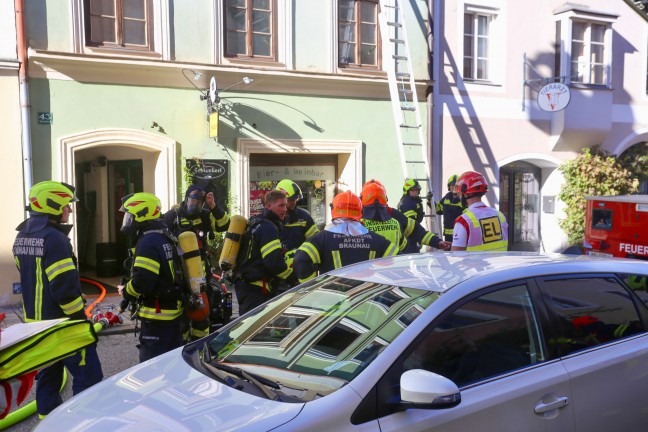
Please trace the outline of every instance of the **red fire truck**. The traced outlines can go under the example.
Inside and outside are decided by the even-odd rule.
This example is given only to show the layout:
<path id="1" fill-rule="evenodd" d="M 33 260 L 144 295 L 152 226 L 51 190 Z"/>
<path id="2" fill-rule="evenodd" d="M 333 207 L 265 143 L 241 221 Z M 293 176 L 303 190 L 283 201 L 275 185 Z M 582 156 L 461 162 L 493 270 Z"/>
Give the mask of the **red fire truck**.
<path id="1" fill-rule="evenodd" d="M 583 244 L 585 254 L 590 255 L 624 257 L 648 260 L 648 195 L 625 195 L 623 196 L 592 196 L 586 197 L 587 202 L 585 236 Z"/>

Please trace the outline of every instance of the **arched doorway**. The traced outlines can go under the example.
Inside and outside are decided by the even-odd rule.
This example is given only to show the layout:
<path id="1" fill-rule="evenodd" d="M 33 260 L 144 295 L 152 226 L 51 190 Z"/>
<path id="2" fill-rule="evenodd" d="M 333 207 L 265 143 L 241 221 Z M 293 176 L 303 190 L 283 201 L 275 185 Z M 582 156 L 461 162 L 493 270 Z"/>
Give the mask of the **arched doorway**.
<path id="1" fill-rule="evenodd" d="M 509 226 L 509 250 L 516 251 L 540 251 L 541 244 L 540 227 L 540 197 L 541 169 L 533 164 L 523 161 L 516 161 L 500 167 L 500 211 L 506 216 Z"/>
<path id="2" fill-rule="evenodd" d="M 146 132 L 126 129 L 104 129 L 84 132 L 63 137 L 59 140 L 61 151 L 60 170 L 62 180 L 75 185 L 80 200 L 73 215 L 74 228 L 71 234 L 72 242 L 79 260 L 80 267 L 95 269 L 100 277 L 109 277 L 121 274 L 121 263 L 125 257 L 128 246 L 119 230 L 122 215 L 119 209 L 122 197 L 130 193 L 142 191 L 154 193 L 160 198 L 164 211 L 168 210 L 175 202 L 177 195 L 176 176 L 175 141 L 170 138 Z"/>

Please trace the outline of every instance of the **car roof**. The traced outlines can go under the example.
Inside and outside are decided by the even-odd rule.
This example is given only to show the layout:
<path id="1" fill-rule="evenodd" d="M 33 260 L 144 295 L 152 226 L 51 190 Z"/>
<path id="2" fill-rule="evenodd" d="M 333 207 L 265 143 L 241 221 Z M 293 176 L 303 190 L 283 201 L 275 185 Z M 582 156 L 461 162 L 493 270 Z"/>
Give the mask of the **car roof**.
<path id="1" fill-rule="evenodd" d="M 474 252 L 456 251 L 454 252 L 437 252 L 403 255 L 367 261 L 347 266 L 328 273 L 335 276 L 369 282 L 394 284 L 402 287 L 415 288 L 439 292 L 444 292 L 469 279 L 482 278 L 491 278 L 494 282 L 553 274 L 580 273 L 613 273 L 620 272 L 648 274 L 648 263 L 636 260 L 617 258 L 603 258 L 580 255 L 551 254 L 520 252 Z"/>

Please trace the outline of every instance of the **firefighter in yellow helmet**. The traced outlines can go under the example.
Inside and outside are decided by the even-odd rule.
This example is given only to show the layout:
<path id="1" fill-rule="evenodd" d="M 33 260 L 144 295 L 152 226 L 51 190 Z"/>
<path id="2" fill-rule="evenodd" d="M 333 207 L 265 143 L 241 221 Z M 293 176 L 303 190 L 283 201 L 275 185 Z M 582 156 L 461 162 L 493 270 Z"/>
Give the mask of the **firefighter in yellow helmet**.
<path id="1" fill-rule="evenodd" d="M 72 210 L 71 204 L 77 201 L 74 187 L 65 183 L 54 181 L 44 181 L 33 186 L 29 193 L 29 218 L 16 228 L 18 232 L 13 248 L 13 253 L 20 275 L 22 294 L 24 317 L 27 322 L 65 318 L 86 320 L 77 263 L 68 236 L 71 226 L 67 223 Z M 41 419 L 63 402 L 59 394 L 63 380 L 65 367 L 74 376 L 72 388 L 74 395 L 101 381 L 103 377 L 101 366 L 94 343 L 72 356 L 56 362 L 40 370 L 37 375 L 36 398 L 38 415 Z"/>
<path id="2" fill-rule="evenodd" d="M 316 234 L 303 243 L 297 251 L 294 260 L 294 268 L 301 283 L 316 276 L 318 272 L 322 274 L 346 265 L 381 257 L 397 255 L 398 247 L 385 238 L 369 230 L 360 223 L 362 215 L 362 203 L 359 197 L 348 190 L 335 196 L 332 203 L 332 222 L 322 231 Z"/>
<path id="3" fill-rule="evenodd" d="M 283 179 L 276 185 L 276 189 L 285 192 L 287 199 L 287 215 L 283 222 L 283 228 L 280 232 L 280 238 L 283 250 L 285 250 L 285 258 L 288 265 L 291 266 L 297 248 L 307 239 L 311 237 L 319 231 L 310 213 L 304 209 L 297 206 L 298 201 L 302 199 L 303 195 L 300 187 L 294 181 L 287 179 Z"/>
<path id="4" fill-rule="evenodd" d="M 183 345 L 182 326 L 184 311 L 180 276 L 181 268 L 177 254 L 175 241 L 162 218 L 161 205 L 159 198 L 152 194 L 143 192 L 123 196 L 120 211 L 125 212 L 122 224 L 121 231 L 126 235 L 136 239 L 136 243 L 131 272 L 132 278 L 118 288 L 125 299 L 139 303 L 137 316 L 141 321 L 141 330 L 139 338 L 140 363 Z"/>
<path id="5" fill-rule="evenodd" d="M 454 174 L 449 177 L 447 184 L 448 191 L 440 201 L 436 205 L 436 213 L 439 215 L 443 215 L 443 230 L 444 240 L 452 243 L 454 223 L 457 217 L 458 217 L 462 214 L 463 210 L 460 197 L 455 190 L 455 186 L 459 176 Z"/>
<path id="6" fill-rule="evenodd" d="M 407 179 L 403 185 L 403 194 L 398 205 L 398 210 L 403 213 L 407 217 L 411 219 L 416 223 L 420 225 L 424 217 L 425 213 L 421 197 L 420 196 L 421 187 L 419 183 L 416 179 Z M 403 252 L 406 253 L 419 253 L 422 245 L 416 242 L 410 241 Z"/>
<path id="7" fill-rule="evenodd" d="M 457 181 L 456 187 L 462 201 L 462 205 L 467 209 L 456 219 L 453 231 L 453 241 L 451 250 L 486 251 L 506 251 L 508 247 L 508 224 L 504 215 L 496 209 L 486 206 L 481 200 L 482 196 L 488 191 L 488 186 L 484 176 L 480 172 L 469 171 L 462 174 Z"/>

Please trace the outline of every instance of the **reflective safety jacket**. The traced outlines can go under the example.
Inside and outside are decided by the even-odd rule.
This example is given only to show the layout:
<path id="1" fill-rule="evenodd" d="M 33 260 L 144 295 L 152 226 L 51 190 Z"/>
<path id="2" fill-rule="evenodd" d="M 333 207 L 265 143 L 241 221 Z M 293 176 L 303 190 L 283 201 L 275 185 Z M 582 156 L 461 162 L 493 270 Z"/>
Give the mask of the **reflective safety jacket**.
<path id="1" fill-rule="evenodd" d="M 48 220 L 48 215 L 33 215 L 15 229 L 18 233 L 13 246 L 13 255 L 20 274 L 24 317 L 27 322 L 69 317 L 73 319 L 86 319 L 76 258 L 69 240 L 67 227 Z"/>
<path id="2" fill-rule="evenodd" d="M 294 260 L 294 268 L 300 282 L 306 281 L 316 276 L 318 271 L 322 274 L 347 265 L 376 258 L 396 255 L 398 251 L 397 246 L 378 234 L 370 231 L 357 221 L 347 221 L 343 224 L 338 223 L 334 220 L 332 224 L 328 225 L 325 230 L 318 233 L 303 243 L 297 251 Z"/>
<path id="3" fill-rule="evenodd" d="M 286 257 L 289 266 L 292 262 L 292 259 L 297 248 L 307 239 L 316 234 L 319 230 L 309 212 L 301 208 L 297 207 L 293 211 L 289 210 L 286 218 L 283 223 L 283 228 L 280 232 L 280 239 L 282 247 L 286 251 Z"/>
<path id="4" fill-rule="evenodd" d="M 413 197 L 405 193 L 401 198 L 398 206 L 398 210 L 404 214 L 408 218 L 415 220 L 416 223 L 420 224 L 422 221 L 425 214 L 421 197 Z"/>
<path id="5" fill-rule="evenodd" d="M 443 234 L 451 236 L 453 233 L 454 223 L 457 217 L 461 215 L 463 211 L 461 199 L 458 195 L 454 195 L 452 192 L 448 192 L 436 205 L 436 213 L 443 216 L 443 225 L 444 229 Z"/>
<path id="6" fill-rule="evenodd" d="M 425 214 L 421 197 L 413 197 L 407 194 L 403 194 L 399 203 L 398 210 L 399 211 L 408 218 L 415 222 L 419 227 Z M 408 243 L 402 253 L 418 253 L 421 249 L 421 244 L 426 244 L 413 238 L 408 240 Z M 435 241 L 436 246 L 432 245 L 437 248 L 440 238 Z M 421 226 L 421 227 L 427 234 L 427 231 Z M 430 233 L 430 237 L 435 234 Z M 433 241 L 430 238 L 429 241 Z"/>
<path id="7" fill-rule="evenodd" d="M 487 206 L 482 203 L 476 203 L 468 207 L 461 216 L 457 218 L 455 224 L 461 224 L 466 231 L 468 236 L 466 246 L 466 251 L 506 251 L 508 248 L 508 224 L 503 214 L 495 209 Z"/>
<path id="8" fill-rule="evenodd" d="M 401 225 L 394 217 L 384 221 L 362 218 L 361 222 L 368 230 L 382 236 L 393 244 L 398 246 L 399 251 L 405 248 L 407 241 L 403 233 Z"/>
<path id="9" fill-rule="evenodd" d="M 272 291 L 274 283 L 276 278 L 285 280 L 291 276 L 293 270 L 286 262 L 284 258 L 285 250 L 282 249 L 280 238 L 280 233 L 283 228 L 282 224 L 274 212 L 265 210 L 263 214 L 256 217 L 256 222 L 252 228 L 252 242 L 250 256 L 243 266 L 237 270 L 238 277 L 247 283 L 260 286 L 267 291 Z"/>
<path id="10" fill-rule="evenodd" d="M 165 232 L 166 227 L 163 221 L 159 219 L 150 222 L 145 225 L 135 247 L 133 259 L 132 277 L 125 286 L 125 294 L 141 302 L 138 315 L 141 319 L 154 320 L 158 322 L 169 322 L 180 318 L 183 313 L 182 291 L 180 281 L 176 281 L 176 269 L 175 258 L 177 253 L 176 246 Z"/>
<path id="11" fill-rule="evenodd" d="M 391 208 L 387 208 L 393 218 L 398 221 L 403 232 L 403 235 L 407 243 L 405 247 L 400 251 L 403 253 L 417 253 L 420 251 L 421 245 L 430 246 L 435 248 L 439 248 L 440 238 L 433 233 L 427 231 L 420 223 L 416 223 L 414 219 L 409 218 L 397 209 Z"/>

